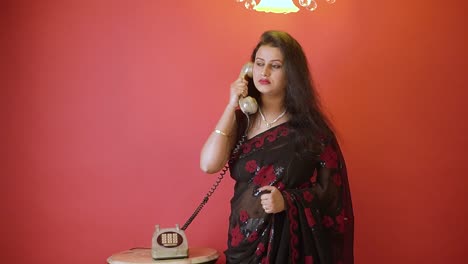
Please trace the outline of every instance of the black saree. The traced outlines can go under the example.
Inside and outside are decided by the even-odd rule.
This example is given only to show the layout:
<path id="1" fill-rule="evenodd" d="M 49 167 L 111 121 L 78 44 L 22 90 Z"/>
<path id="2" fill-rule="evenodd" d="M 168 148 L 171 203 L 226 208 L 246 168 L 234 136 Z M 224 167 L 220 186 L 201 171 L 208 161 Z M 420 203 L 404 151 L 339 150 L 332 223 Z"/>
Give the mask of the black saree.
<path id="1" fill-rule="evenodd" d="M 332 138 L 322 139 L 322 147 L 320 153 L 306 152 L 296 153 L 294 145 L 295 132 L 286 122 L 264 132 L 244 142 L 239 152 L 230 162 L 231 177 L 235 180 L 234 194 L 231 200 L 231 211 L 229 219 L 228 247 L 225 253 L 227 263 L 278 263 L 353 264 L 353 212 L 345 163 L 336 139 Z M 273 185 L 281 191 L 285 200 L 286 210 L 276 214 L 266 214 L 260 203 L 260 196 L 253 195 L 257 188 L 267 185 Z"/>

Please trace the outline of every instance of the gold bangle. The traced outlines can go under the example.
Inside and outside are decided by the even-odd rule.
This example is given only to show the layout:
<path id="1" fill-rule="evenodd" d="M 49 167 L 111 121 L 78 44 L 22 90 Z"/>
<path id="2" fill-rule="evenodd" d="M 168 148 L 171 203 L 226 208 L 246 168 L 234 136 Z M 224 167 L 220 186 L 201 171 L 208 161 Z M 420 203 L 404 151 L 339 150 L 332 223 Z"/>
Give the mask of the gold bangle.
<path id="1" fill-rule="evenodd" d="M 229 135 L 224 132 L 220 130 L 216 129 L 215 128 L 214 132 L 221 135 L 228 137 L 228 136 Z"/>

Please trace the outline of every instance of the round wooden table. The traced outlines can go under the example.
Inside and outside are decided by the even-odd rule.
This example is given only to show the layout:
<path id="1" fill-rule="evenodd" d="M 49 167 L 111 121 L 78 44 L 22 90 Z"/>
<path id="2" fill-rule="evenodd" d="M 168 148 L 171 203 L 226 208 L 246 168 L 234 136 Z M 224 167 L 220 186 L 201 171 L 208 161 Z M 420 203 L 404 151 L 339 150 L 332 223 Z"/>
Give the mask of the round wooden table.
<path id="1" fill-rule="evenodd" d="M 153 260 L 151 253 L 151 249 L 133 249 L 124 251 L 113 255 L 106 260 L 110 264 L 167 264 L 165 263 L 174 264 L 186 264 L 207 263 L 214 264 L 219 257 L 218 253 L 215 249 L 209 248 L 189 248 L 189 254 L 188 258 L 175 259 L 159 260 Z"/>

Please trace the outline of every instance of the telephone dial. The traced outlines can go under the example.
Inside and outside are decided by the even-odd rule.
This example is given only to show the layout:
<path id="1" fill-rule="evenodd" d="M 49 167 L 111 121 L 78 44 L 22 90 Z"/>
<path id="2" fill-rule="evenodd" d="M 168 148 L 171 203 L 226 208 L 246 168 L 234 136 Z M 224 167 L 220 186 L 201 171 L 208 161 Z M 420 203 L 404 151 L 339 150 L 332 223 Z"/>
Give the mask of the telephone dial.
<path id="1" fill-rule="evenodd" d="M 153 259 L 158 260 L 180 258 L 187 258 L 189 253 L 188 246 L 188 242 L 184 231 L 190 224 L 202 209 L 216 189 L 229 168 L 226 164 L 220 173 L 216 181 L 207 193 L 202 201 L 181 229 L 178 224 L 173 228 L 162 228 L 158 225 L 155 226 L 155 231 L 152 238 L 152 249 L 151 251 Z M 249 96 L 239 98 L 239 107 L 243 113 L 247 116 L 247 122 L 248 122 L 246 130 L 248 129 L 250 121 L 249 115 L 256 113 L 258 109 L 258 105 L 256 100 Z M 253 63 L 249 62 L 242 67 L 239 78 L 245 78 L 247 77 L 252 78 L 253 74 L 252 75 Z M 245 132 L 244 135 L 239 141 L 233 151 L 233 153 L 236 153 L 246 138 Z"/>
<path id="2" fill-rule="evenodd" d="M 160 229 L 159 225 L 155 225 L 156 229 L 152 239 L 152 257 L 155 259 L 163 259 L 184 258 L 188 257 L 188 243 L 184 231 L 180 229 L 178 224 L 175 228 L 168 228 Z"/>

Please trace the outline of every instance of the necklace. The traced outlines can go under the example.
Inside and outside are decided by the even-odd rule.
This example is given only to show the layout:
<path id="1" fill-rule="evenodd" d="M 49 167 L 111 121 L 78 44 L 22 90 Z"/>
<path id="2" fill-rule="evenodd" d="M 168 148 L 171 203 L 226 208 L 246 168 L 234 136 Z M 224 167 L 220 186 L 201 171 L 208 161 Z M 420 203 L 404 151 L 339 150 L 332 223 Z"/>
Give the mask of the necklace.
<path id="1" fill-rule="evenodd" d="M 263 121 L 266 123 L 266 127 L 268 128 L 272 127 L 270 126 L 276 122 L 285 115 L 286 111 L 285 109 L 278 117 L 276 117 L 273 121 L 269 122 L 267 121 L 264 115 L 261 110 L 261 108 L 259 108 L 259 111 Z"/>

